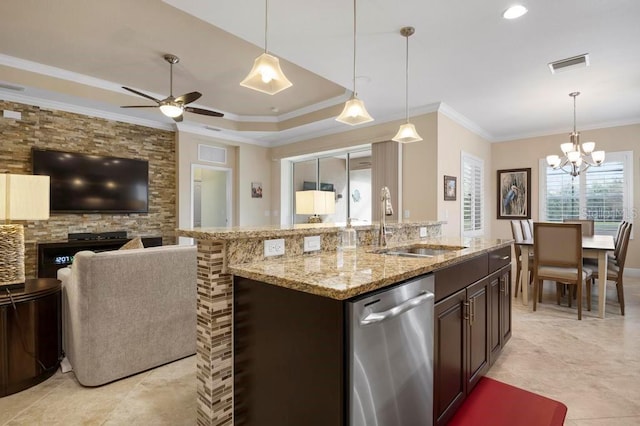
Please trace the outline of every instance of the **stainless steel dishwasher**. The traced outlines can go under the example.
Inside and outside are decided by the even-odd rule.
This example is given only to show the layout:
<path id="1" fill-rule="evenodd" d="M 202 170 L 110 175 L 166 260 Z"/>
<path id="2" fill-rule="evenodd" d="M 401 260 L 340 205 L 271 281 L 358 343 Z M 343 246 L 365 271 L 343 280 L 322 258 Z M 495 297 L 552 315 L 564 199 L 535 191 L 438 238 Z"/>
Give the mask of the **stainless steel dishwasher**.
<path id="1" fill-rule="evenodd" d="M 433 406 L 433 337 L 434 305 L 434 277 L 430 274 L 363 297 L 348 303 L 349 335 L 349 426 L 432 426 Z"/>

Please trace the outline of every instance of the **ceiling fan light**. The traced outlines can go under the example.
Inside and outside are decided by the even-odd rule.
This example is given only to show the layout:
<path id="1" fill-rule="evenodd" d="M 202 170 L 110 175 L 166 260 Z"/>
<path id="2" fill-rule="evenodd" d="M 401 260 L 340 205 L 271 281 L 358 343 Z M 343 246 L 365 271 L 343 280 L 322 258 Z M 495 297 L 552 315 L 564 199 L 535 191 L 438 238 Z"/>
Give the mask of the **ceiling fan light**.
<path id="1" fill-rule="evenodd" d="M 345 103 L 344 109 L 336 119 L 336 121 L 353 126 L 373 121 L 374 120 L 367 111 L 363 102 L 354 95 Z"/>
<path id="2" fill-rule="evenodd" d="M 292 86 L 292 84 L 284 74 L 280 66 L 278 58 L 265 52 L 255 59 L 253 67 L 247 76 L 239 85 L 267 94 L 273 95 Z"/>
<path id="3" fill-rule="evenodd" d="M 421 141 L 423 140 L 416 131 L 415 126 L 411 123 L 407 122 L 407 123 L 401 125 L 396 135 L 391 140 L 401 143 L 409 143 Z"/>
<path id="4" fill-rule="evenodd" d="M 159 107 L 162 113 L 166 116 L 173 118 L 177 117 L 183 114 L 184 108 L 184 107 L 179 105 L 173 104 L 164 104 Z"/>

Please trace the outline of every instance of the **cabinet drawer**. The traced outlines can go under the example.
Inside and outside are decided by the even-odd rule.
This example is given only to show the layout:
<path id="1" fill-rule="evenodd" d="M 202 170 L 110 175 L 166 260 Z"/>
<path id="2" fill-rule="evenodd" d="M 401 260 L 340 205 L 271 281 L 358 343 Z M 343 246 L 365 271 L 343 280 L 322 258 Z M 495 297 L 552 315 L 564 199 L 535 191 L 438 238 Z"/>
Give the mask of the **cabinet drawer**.
<path id="1" fill-rule="evenodd" d="M 487 266 L 488 264 L 487 257 L 486 253 L 460 263 L 435 271 L 435 302 L 443 299 L 488 275 Z"/>
<path id="2" fill-rule="evenodd" d="M 489 273 L 494 272 L 503 267 L 511 263 L 511 246 L 507 246 L 490 252 L 489 255 Z"/>

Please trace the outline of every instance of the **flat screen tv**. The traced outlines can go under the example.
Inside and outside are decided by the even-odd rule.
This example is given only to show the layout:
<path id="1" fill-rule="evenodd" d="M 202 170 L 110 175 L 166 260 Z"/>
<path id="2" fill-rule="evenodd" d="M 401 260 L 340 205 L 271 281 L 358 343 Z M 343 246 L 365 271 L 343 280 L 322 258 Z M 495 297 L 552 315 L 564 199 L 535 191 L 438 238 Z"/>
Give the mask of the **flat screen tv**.
<path id="1" fill-rule="evenodd" d="M 32 153 L 33 175 L 50 175 L 50 209 L 52 213 L 148 213 L 148 161 L 59 151 L 37 149 L 33 148 Z"/>

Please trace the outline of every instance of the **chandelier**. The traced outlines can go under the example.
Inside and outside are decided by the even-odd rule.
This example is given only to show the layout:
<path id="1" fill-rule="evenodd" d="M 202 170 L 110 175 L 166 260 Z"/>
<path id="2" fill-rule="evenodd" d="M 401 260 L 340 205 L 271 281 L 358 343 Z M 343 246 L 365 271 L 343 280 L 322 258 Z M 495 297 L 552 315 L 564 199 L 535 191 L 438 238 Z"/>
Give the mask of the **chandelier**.
<path id="1" fill-rule="evenodd" d="M 580 135 L 576 128 L 576 98 L 581 92 L 573 92 L 568 95 L 573 98 L 574 110 L 574 122 L 573 131 L 570 135 L 570 142 L 562 143 L 560 147 L 564 155 L 563 157 L 556 155 L 548 155 L 546 158 L 548 165 L 555 170 L 560 169 L 574 177 L 585 171 L 592 166 L 599 166 L 604 162 L 605 156 L 605 152 L 601 150 L 599 151 L 594 151 L 595 147 L 595 142 L 585 142 L 580 145 Z"/>

